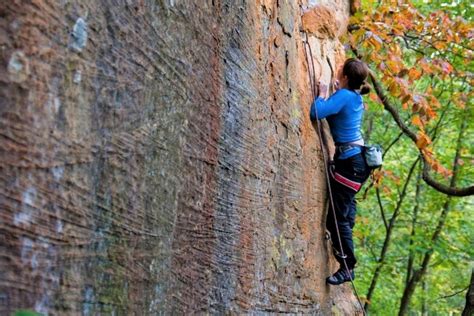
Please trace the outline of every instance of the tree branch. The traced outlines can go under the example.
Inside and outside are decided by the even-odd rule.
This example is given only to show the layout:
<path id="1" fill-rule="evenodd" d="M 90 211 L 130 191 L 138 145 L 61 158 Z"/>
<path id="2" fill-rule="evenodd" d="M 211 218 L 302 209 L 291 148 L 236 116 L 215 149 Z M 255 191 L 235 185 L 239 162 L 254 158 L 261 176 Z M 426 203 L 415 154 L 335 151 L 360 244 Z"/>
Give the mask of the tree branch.
<path id="1" fill-rule="evenodd" d="M 382 158 L 384 158 L 386 154 L 392 146 L 396 144 L 400 139 L 403 134 L 403 132 L 401 132 L 390 144 L 386 147 L 382 156 Z"/>
<path id="2" fill-rule="evenodd" d="M 386 231 L 388 230 L 388 226 L 386 218 L 384 209 L 382 203 L 380 195 L 380 192 L 379 188 L 376 188 L 376 193 L 377 199 L 379 206 L 381 214 Z"/>
<path id="3" fill-rule="evenodd" d="M 438 297 L 436 300 L 437 301 L 439 299 L 444 299 L 452 297 L 457 295 L 463 292 L 469 288 L 469 285 L 464 288 L 453 293 L 448 295 Z M 434 299 L 433 301 L 435 301 Z"/>
<path id="4" fill-rule="evenodd" d="M 429 185 L 436 190 L 447 195 L 452 196 L 463 196 L 474 195 L 474 186 L 464 187 L 465 188 L 452 187 L 438 182 L 431 177 L 430 172 L 430 167 L 425 157 L 420 149 L 419 150 L 420 154 L 422 158 L 423 166 L 422 179 Z M 397 110 L 389 101 L 382 88 L 380 84 L 376 79 L 373 73 L 370 71 L 370 78 L 377 94 L 385 108 L 392 116 L 398 126 L 406 136 L 408 136 L 416 145 L 417 139 L 416 134 L 411 130 L 408 127 L 402 120 Z"/>

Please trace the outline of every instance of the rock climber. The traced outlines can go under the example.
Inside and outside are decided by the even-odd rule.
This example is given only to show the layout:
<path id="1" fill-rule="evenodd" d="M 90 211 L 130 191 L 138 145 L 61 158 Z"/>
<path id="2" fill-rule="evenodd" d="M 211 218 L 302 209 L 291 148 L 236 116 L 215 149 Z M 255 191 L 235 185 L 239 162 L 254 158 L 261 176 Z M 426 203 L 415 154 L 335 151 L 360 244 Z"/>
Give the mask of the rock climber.
<path id="1" fill-rule="evenodd" d="M 326 118 L 336 147 L 334 159 L 331 163 L 330 174 L 330 180 L 334 209 L 334 213 L 331 205 L 327 215 L 326 226 L 330 234 L 333 245 L 334 255 L 340 266 L 334 274 L 326 279 L 327 283 L 335 286 L 354 279 L 354 268 L 357 261 L 355 256 L 352 232 L 355 223 L 356 207 L 355 195 L 370 175 L 370 169 L 367 165 L 363 155 L 364 141 L 360 132 L 364 108 L 362 95 L 368 93 L 370 88 L 366 80 L 368 75 L 368 66 L 363 62 L 354 58 L 349 58 L 337 73 L 337 91 L 327 99 L 328 86 L 320 83 L 319 88 L 319 95 L 314 101 L 311 107 L 310 116 L 312 120 Z M 333 217 L 335 212 L 337 221 Z"/>

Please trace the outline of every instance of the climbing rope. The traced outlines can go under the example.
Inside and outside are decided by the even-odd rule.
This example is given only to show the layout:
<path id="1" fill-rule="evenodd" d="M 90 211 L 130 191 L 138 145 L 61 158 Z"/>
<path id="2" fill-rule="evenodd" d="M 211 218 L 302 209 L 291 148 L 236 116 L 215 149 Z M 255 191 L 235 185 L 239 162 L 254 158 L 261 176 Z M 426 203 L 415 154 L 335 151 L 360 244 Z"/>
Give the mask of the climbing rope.
<path id="1" fill-rule="evenodd" d="M 316 119 L 317 130 L 320 141 L 320 147 L 323 154 L 324 163 L 324 167 L 329 194 L 329 197 L 334 219 L 335 223 L 338 240 L 342 258 L 344 263 L 344 266 L 349 277 L 356 297 L 363 313 L 363 315 L 366 315 L 365 310 L 363 306 L 359 296 L 346 261 L 347 256 L 344 254 L 335 210 L 331 184 L 329 172 L 328 167 L 328 154 L 327 154 L 323 144 L 322 129 L 318 119 Z M 308 36 L 305 31 L 305 38 L 304 45 L 305 57 L 308 68 L 308 73 L 310 81 L 313 98 L 313 103 L 317 95 L 318 89 L 317 87 L 313 57 L 310 43 L 309 45 Z M 310 65 L 308 60 L 308 56 L 306 46 L 307 44 L 310 56 L 311 64 L 311 71 L 310 69 Z M 315 106 L 316 117 L 318 117 L 317 110 Z"/>

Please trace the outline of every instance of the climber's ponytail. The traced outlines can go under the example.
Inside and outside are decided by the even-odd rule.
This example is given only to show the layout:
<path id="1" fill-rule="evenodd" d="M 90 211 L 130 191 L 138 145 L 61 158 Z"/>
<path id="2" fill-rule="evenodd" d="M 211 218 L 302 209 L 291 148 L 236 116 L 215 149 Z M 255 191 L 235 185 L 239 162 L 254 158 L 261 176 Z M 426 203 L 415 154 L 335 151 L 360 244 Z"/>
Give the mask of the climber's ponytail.
<path id="1" fill-rule="evenodd" d="M 369 84 L 365 79 L 362 83 L 361 87 L 360 88 L 360 94 L 363 95 L 367 94 L 369 93 L 371 88 Z"/>

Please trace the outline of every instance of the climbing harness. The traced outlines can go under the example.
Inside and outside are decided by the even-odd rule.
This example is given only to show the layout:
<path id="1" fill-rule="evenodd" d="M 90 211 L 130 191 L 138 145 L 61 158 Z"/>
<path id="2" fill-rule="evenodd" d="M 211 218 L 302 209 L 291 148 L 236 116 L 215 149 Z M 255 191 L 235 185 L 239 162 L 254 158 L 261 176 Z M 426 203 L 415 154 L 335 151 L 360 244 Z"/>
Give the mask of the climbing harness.
<path id="1" fill-rule="evenodd" d="M 339 243 L 340 251 L 340 256 L 343 260 L 346 271 L 349 276 L 354 292 L 364 316 L 366 313 L 359 296 L 352 277 L 346 261 L 347 256 L 344 253 L 341 240 L 337 219 L 334 204 L 331 185 L 329 172 L 328 167 L 328 157 L 325 149 L 323 143 L 322 129 L 320 124 L 318 120 L 316 119 L 317 130 L 320 141 L 320 145 L 323 155 L 325 170 L 326 179 L 329 193 L 329 198 L 335 222 L 336 230 Z M 310 43 L 309 45 L 308 36 L 305 31 L 305 38 L 304 45 L 305 57 L 308 68 L 308 73 L 310 81 L 312 94 L 313 96 L 313 102 L 317 95 L 318 90 L 317 92 L 315 73 L 313 57 Z M 306 45 L 308 46 L 309 53 L 311 61 L 311 71 L 310 69 L 310 65 L 308 60 L 308 56 L 307 52 Z M 317 118 L 317 109 L 315 109 Z M 332 71 L 332 65 L 330 65 L 331 69 Z"/>

